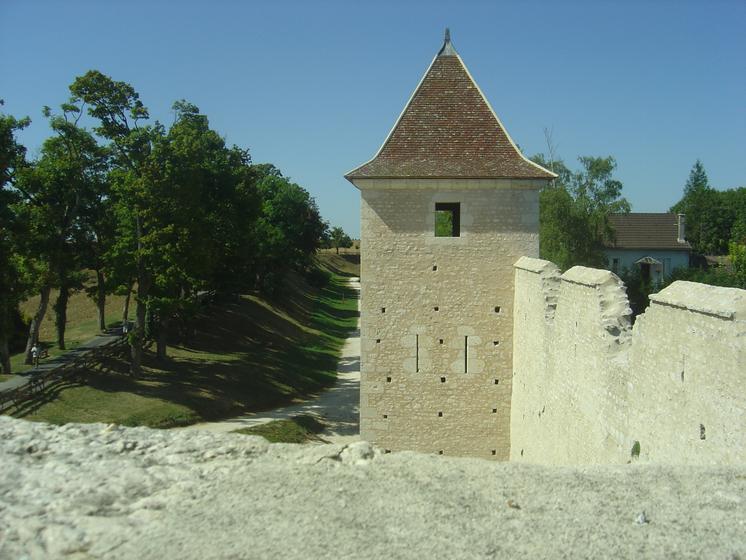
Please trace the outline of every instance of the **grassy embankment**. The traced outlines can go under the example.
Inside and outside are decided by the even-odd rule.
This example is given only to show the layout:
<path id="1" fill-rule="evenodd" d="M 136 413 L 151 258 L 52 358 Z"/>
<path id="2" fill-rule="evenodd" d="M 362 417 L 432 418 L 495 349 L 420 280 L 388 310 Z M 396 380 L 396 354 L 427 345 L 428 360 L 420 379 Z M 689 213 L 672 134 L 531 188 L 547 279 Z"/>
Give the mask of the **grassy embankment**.
<path id="1" fill-rule="evenodd" d="M 261 436 L 271 443 L 304 443 L 312 441 L 325 441 L 318 434 L 324 430 L 325 425 L 315 417 L 310 415 L 299 415 L 288 419 L 282 420 L 277 420 L 258 426 L 236 430 L 233 432 L 243 434 Z"/>
<path id="2" fill-rule="evenodd" d="M 97 314 L 95 303 L 81 291 L 72 295 L 69 301 L 67 312 L 68 320 L 65 339 L 67 350 L 71 350 L 99 334 Z M 40 328 L 39 339 L 42 346 L 49 353 L 49 359 L 66 352 L 59 349 L 56 343 L 56 331 L 54 321 L 54 313 L 52 307 L 57 297 L 57 290 L 53 290 L 50 295 L 49 305 L 44 319 Z M 106 314 L 105 319 L 107 326 L 119 325 L 122 317 L 123 296 L 108 296 L 106 303 Z M 24 373 L 33 367 L 23 363 L 24 357 L 22 352 L 11 357 L 12 373 Z M 36 311 L 40 300 L 38 295 L 22 303 L 20 307 L 23 314 L 30 318 Z M 133 306 L 130 316 L 135 311 Z"/>
<path id="3" fill-rule="evenodd" d="M 338 256 L 326 253 L 320 256 L 321 263 L 333 273 L 331 282 L 322 289 L 311 288 L 301 278 L 290 281 L 280 301 L 269 301 L 254 294 L 244 295 L 236 300 L 211 306 L 198 317 L 196 334 L 187 342 L 170 348 L 167 362 L 159 362 L 152 351 L 146 352 L 143 375 L 136 380 L 129 377 L 126 357 L 107 359 L 87 374 L 84 382 L 62 381 L 47 390 L 40 398 L 26 402 L 11 414 L 25 419 L 56 423 L 75 422 L 112 422 L 125 425 L 144 425 L 154 427 L 167 427 L 223 418 L 247 412 L 268 409 L 320 390 L 334 382 L 338 355 L 345 338 L 355 326 L 357 318 L 355 292 L 348 287 L 346 276 L 358 275 L 355 256 Z"/>

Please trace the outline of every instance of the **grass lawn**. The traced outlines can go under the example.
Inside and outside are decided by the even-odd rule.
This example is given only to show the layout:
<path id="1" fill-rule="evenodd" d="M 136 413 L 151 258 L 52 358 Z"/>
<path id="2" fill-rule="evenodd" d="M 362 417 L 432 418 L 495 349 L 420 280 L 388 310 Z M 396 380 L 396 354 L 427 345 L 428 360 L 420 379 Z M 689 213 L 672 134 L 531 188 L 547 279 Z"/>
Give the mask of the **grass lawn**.
<path id="1" fill-rule="evenodd" d="M 347 251 L 336 254 L 335 249 L 325 249 L 320 251 L 319 257 L 324 267 L 332 272 L 341 276 L 356 277 L 360 277 L 360 256 L 359 252 L 355 253 Z"/>
<path id="2" fill-rule="evenodd" d="M 321 433 L 326 426 L 316 418 L 309 415 L 299 415 L 289 419 L 272 421 L 265 424 L 249 428 L 246 428 L 234 431 L 234 433 L 262 436 L 271 443 L 305 443 L 311 441 L 324 441 L 317 434 Z"/>
<path id="3" fill-rule="evenodd" d="M 128 377 L 128 361 L 125 356 L 106 359 L 96 368 L 87 372 L 83 381 L 65 380 L 50 388 L 37 399 L 28 401 L 10 413 L 17 417 L 54 423 L 77 422 L 111 422 L 127 425 L 144 425 L 152 427 L 167 427 L 223 418 L 251 411 L 265 410 L 314 393 L 332 384 L 336 378 L 337 359 L 345 338 L 357 323 L 357 298 L 344 277 L 334 274 L 330 283 L 323 289 L 312 289 L 300 279 L 289 283 L 282 301 L 271 302 L 256 295 L 248 295 L 209 307 L 198 316 L 196 334 L 186 342 L 169 348 L 169 359 L 159 362 L 152 351 L 146 352 L 142 376 L 137 379 Z"/>
<path id="4" fill-rule="evenodd" d="M 71 350 L 99 334 L 96 305 L 84 292 L 76 292 L 70 297 L 67 313 L 68 321 L 65 338 L 67 349 Z M 56 330 L 54 324 L 54 318 L 53 305 L 57 297 L 57 291 L 53 290 L 50 295 L 49 305 L 41 326 L 39 336 L 40 343 L 48 352 L 50 359 L 63 353 L 56 344 Z M 124 296 L 108 296 L 106 304 L 106 315 L 105 319 L 108 326 L 120 324 L 122 315 Z M 24 364 L 24 354 L 20 353 L 11 356 L 11 372 L 16 373 L 22 373 L 31 369 L 31 365 Z M 36 312 L 40 297 L 37 295 L 22 303 L 20 307 L 23 314 L 30 318 Z M 130 317 L 135 311 L 132 307 Z"/>

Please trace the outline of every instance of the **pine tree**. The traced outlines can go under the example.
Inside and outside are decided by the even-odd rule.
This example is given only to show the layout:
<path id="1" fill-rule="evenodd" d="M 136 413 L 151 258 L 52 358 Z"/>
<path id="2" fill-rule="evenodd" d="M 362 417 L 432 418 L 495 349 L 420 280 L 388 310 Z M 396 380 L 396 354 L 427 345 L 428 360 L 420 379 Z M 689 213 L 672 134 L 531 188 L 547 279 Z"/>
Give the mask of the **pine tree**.
<path id="1" fill-rule="evenodd" d="M 687 181 L 684 188 L 684 198 L 692 194 L 710 189 L 707 175 L 703 165 L 698 158 L 691 170 Z"/>

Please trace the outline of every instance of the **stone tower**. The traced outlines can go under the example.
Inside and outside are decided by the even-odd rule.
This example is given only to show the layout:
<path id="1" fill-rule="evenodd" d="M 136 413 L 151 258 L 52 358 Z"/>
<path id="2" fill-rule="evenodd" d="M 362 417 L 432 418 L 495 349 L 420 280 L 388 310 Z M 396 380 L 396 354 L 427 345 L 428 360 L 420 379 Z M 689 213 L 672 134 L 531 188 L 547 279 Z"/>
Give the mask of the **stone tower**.
<path id="1" fill-rule="evenodd" d="M 345 175 L 361 192 L 361 436 L 386 450 L 406 450 L 507 460 L 509 456 L 512 350 L 513 264 L 522 256 L 538 256 L 538 192 L 555 175 L 525 158 L 516 147 L 453 47 L 447 30 L 444 42 L 376 156 Z"/>

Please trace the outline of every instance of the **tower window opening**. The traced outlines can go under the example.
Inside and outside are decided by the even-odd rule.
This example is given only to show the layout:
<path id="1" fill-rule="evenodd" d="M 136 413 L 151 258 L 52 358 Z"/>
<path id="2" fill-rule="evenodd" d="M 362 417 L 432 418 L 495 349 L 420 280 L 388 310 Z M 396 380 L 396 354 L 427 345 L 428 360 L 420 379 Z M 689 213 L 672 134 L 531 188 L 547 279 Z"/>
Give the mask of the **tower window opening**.
<path id="1" fill-rule="evenodd" d="M 468 373 L 468 336 L 464 336 L 464 373 Z"/>
<path id="2" fill-rule="evenodd" d="M 460 203 L 435 203 L 435 237 L 460 237 Z"/>
<path id="3" fill-rule="evenodd" d="M 419 335 L 415 335 L 416 339 L 415 338 L 416 346 L 416 354 L 415 358 L 416 362 L 415 364 L 416 368 L 416 372 L 419 372 Z"/>

